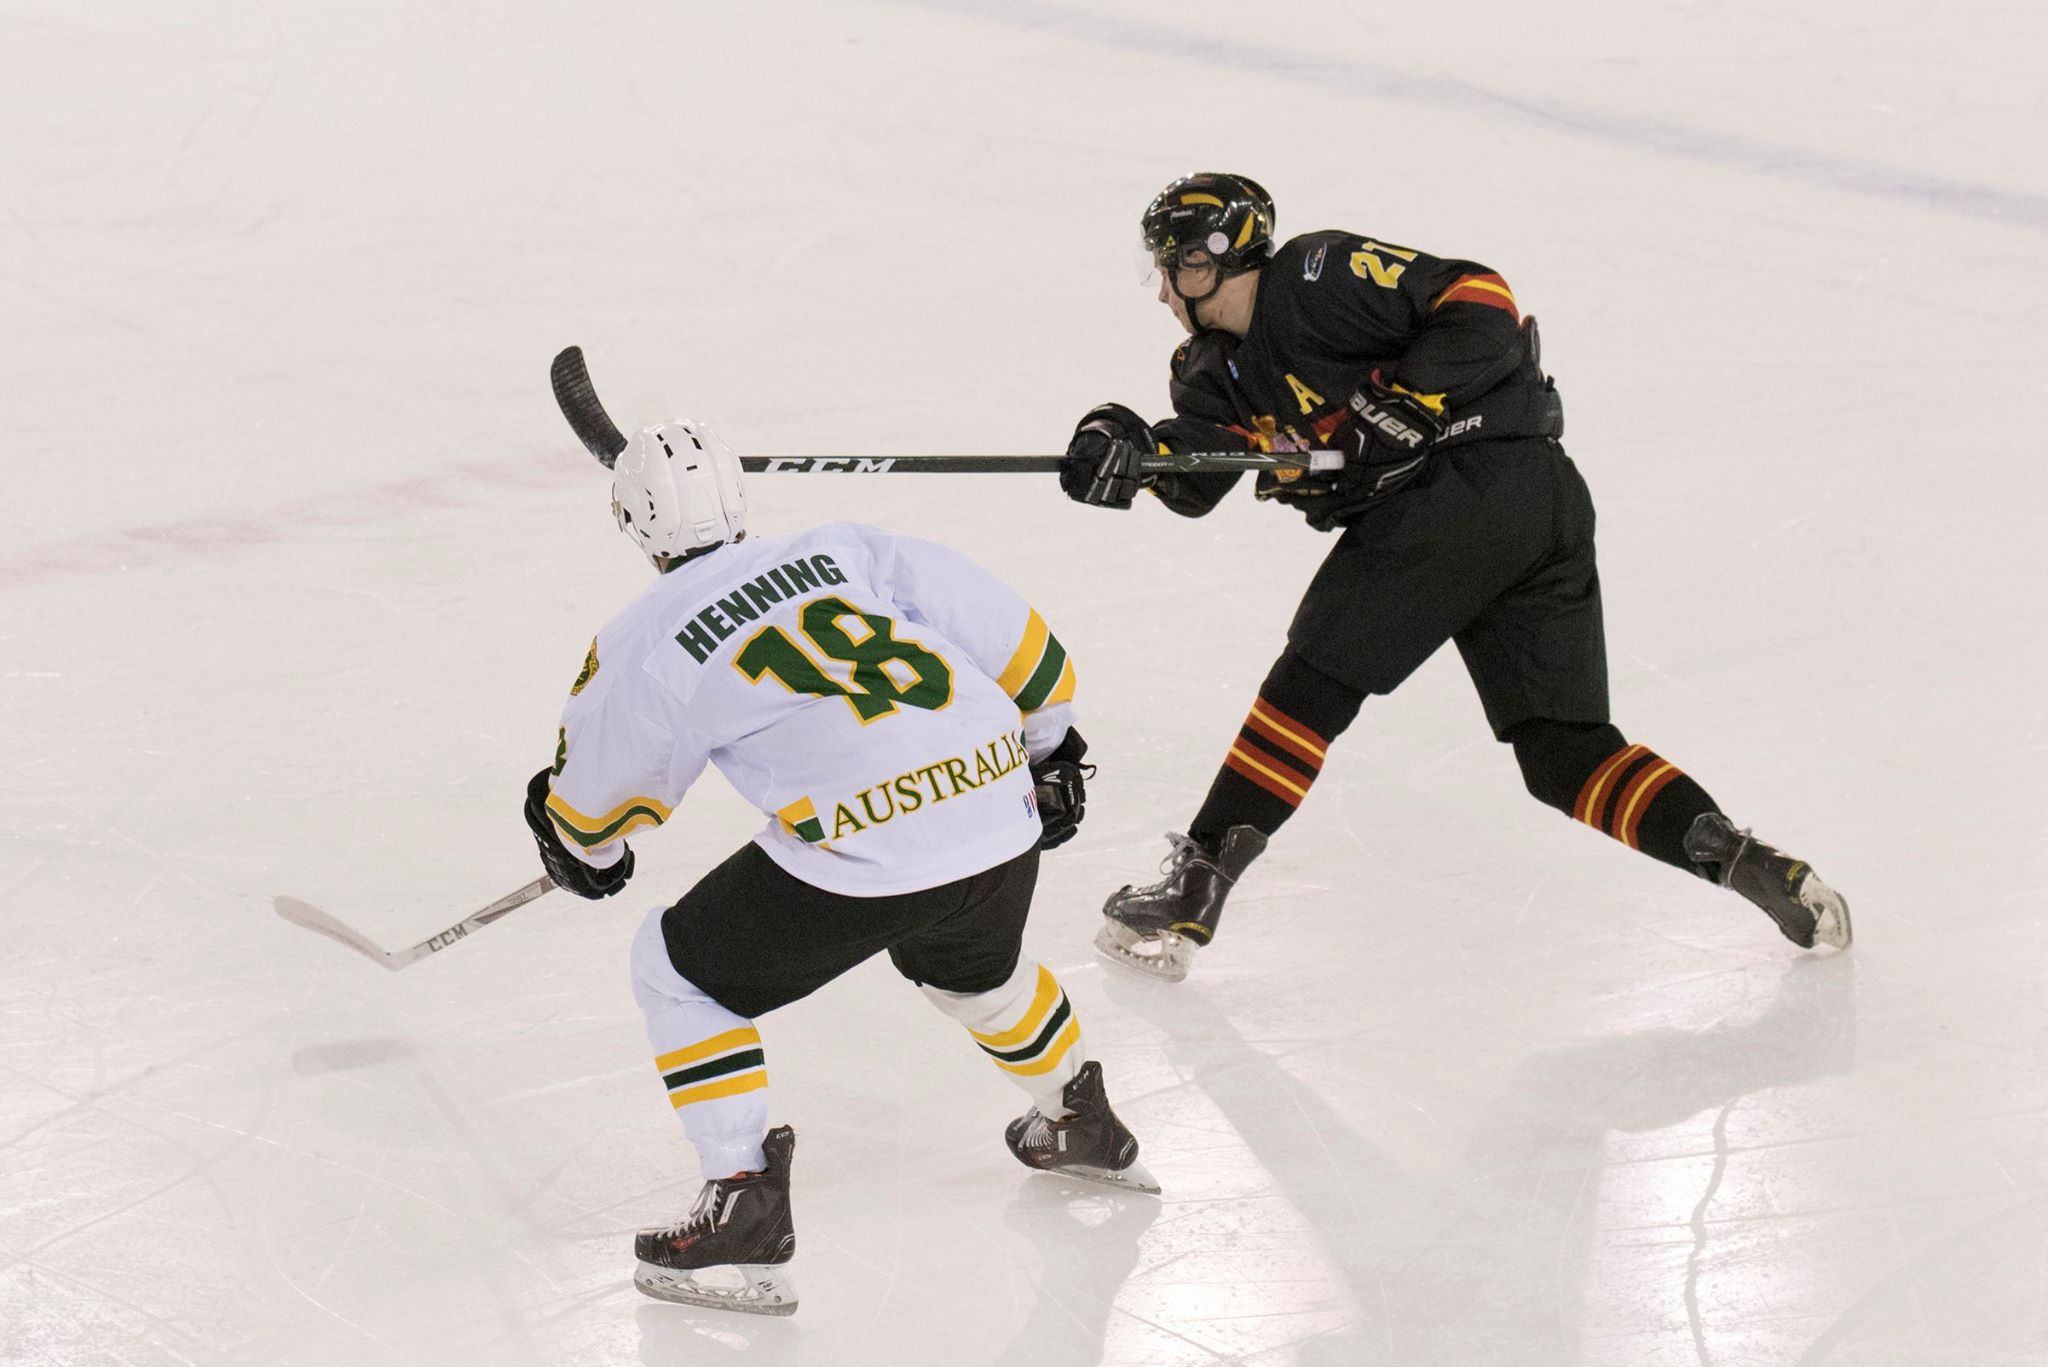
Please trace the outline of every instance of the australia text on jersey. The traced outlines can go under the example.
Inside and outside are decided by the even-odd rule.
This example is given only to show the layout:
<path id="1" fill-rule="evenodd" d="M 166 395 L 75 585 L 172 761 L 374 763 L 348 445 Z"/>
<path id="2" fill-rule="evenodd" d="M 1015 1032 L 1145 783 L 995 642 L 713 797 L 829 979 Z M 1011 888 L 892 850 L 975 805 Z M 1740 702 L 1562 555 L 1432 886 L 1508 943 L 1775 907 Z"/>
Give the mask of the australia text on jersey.
<path id="1" fill-rule="evenodd" d="M 833 803 L 833 825 L 828 837 L 814 799 L 807 797 L 777 812 L 786 830 L 813 845 L 890 822 L 998 780 L 1029 762 L 1022 732 L 1005 733 L 963 755 L 951 756 L 894 776 Z M 852 804 L 858 802 L 861 811 L 857 814 Z"/>

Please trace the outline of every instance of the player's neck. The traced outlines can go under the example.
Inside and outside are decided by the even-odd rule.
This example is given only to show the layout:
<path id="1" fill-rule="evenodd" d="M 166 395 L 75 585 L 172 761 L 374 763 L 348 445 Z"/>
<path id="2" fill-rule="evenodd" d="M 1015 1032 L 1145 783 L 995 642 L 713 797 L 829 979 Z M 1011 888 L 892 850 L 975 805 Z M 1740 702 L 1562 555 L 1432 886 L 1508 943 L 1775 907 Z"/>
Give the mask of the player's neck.
<path id="1" fill-rule="evenodd" d="M 1261 271 L 1253 270 L 1228 278 L 1221 283 L 1214 294 L 1200 303 L 1196 319 L 1201 327 L 1224 330 L 1242 339 L 1248 334 L 1252 321 Z"/>

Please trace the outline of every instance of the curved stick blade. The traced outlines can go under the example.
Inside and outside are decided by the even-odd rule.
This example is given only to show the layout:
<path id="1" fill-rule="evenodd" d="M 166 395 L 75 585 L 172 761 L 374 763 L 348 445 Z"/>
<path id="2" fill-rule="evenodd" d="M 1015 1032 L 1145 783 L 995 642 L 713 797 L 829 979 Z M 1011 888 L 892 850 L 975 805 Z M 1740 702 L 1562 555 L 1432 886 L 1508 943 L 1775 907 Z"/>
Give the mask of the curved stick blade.
<path id="1" fill-rule="evenodd" d="M 405 960 L 386 951 L 364 936 L 317 907 L 288 896 L 277 896 L 272 903 L 276 913 L 287 921 L 336 941 L 379 963 L 388 970 L 395 971 L 404 966 Z"/>
<path id="2" fill-rule="evenodd" d="M 618 455 L 626 449 L 627 441 L 606 413 L 595 393 L 580 346 L 572 345 L 561 351 L 551 363 L 551 383 L 558 406 L 574 432 L 590 452 L 608 469 L 613 467 Z"/>

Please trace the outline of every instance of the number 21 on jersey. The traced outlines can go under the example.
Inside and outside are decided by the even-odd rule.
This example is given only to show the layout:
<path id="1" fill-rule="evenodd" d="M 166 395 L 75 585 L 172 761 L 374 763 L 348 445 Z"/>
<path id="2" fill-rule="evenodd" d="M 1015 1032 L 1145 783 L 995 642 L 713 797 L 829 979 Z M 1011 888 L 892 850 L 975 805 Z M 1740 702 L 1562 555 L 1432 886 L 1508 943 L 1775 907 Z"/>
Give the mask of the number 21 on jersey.
<path id="1" fill-rule="evenodd" d="M 1418 252 L 1380 243 L 1368 239 L 1361 242 L 1360 248 L 1350 256 L 1350 268 L 1356 276 L 1367 279 L 1384 288 L 1397 288 L 1399 280 L 1407 268 L 1405 263 L 1414 261 Z M 1390 263 L 1382 258 L 1386 257 L 1399 258 Z"/>

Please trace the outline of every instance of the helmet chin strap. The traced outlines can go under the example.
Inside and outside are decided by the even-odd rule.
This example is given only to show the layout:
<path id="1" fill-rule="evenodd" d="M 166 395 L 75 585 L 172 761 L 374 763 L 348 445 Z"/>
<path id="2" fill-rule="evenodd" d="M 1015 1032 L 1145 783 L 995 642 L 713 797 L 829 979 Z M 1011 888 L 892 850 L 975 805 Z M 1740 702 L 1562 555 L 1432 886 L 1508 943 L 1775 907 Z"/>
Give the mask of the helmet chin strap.
<path id="1" fill-rule="evenodd" d="M 1220 290 L 1224 278 L 1219 271 L 1214 285 L 1210 291 L 1200 297 L 1190 297 L 1181 290 L 1177 281 L 1177 271 L 1169 270 L 1167 276 L 1169 287 L 1182 302 L 1185 308 L 1188 320 L 1193 326 L 1193 331 L 1201 331 L 1204 325 L 1199 318 L 1198 309 L 1199 304 L 1213 298 Z"/>

